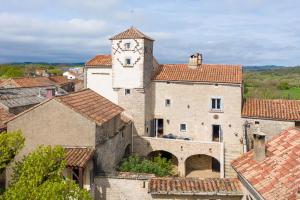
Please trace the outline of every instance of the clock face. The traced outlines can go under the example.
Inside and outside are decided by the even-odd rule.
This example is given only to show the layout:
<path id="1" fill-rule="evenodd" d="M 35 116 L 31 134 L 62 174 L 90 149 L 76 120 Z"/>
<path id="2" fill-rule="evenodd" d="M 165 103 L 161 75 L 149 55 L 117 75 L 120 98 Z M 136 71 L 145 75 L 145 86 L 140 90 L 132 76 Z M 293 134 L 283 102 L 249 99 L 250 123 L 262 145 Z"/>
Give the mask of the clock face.
<path id="1" fill-rule="evenodd" d="M 113 55 L 118 55 L 119 58 L 117 58 L 118 62 L 123 66 L 133 67 L 141 60 L 142 56 L 144 53 L 144 49 L 142 45 L 136 40 L 135 39 L 130 41 L 130 49 L 126 48 L 125 45 L 125 44 L 129 42 L 125 42 L 121 40 L 119 40 L 113 48 Z M 130 51 L 131 59 L 130 58 L 131 62 L 129 66 L 127 62 L 126 64 L 125 61 L 127 57 L 122 58 L 122 53 L 127 52 L 129 51 Z M 129 55 L 127 53 L 125 54 Z"/>

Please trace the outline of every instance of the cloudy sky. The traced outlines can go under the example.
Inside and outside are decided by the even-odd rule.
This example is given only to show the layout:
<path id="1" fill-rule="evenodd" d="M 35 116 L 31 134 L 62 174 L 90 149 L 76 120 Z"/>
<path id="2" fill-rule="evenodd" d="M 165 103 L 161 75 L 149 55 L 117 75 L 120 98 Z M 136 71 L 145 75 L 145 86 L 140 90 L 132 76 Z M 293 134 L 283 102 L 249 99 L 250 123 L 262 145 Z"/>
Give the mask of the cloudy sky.
<path id="1" fill-rule="evenodd" d="M 146 34 L 155 39 L 154 54 L 160 63 L 186 62 L 189 55 L 194 52 L 202 52 L 206 63 L 233 63 L 247 65 L 256 65 L 273 64 L 290 66 L 300 64 L 300 0 L 294 0 L 163 0 L 52 0 L 0 0 L 0 63 L 11 62 L 38 61 L 53 62 L 84 62 L 95 54 L 104 53 L 110 53 L 110 44 L 109 37 L 132 26 L 136 27 Z"/>

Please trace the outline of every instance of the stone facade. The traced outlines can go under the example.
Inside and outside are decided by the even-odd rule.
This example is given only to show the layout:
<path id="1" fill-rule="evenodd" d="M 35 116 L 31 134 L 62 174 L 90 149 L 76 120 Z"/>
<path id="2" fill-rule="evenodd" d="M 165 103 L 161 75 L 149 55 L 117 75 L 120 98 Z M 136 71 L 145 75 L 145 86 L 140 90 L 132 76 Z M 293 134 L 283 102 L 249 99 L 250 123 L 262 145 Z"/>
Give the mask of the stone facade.
<path id="1" fill-rule="evenodd" d="M 230 177 L 235 176 L 235 172 L 232 169 L 230 164 L 232 160 L 236 158 L 243 153 L 243 147 L 242 142 L 243 134 L 241 114 L 241 101 L 242 97 L 240 84 L 233 85 L 189 83 L 161 82 L 154 82 L 155 93 L 154 98 L 154 117 L 163 119 L 164 123 L 163 124 L 164 134 L 172 133 L 174 135 L 181 137 L 187 137 L 197 141 L 203 141 L 207 142 L 212 141 L 212 125 L 220 125 L 221 129 L 221 142 L 224 143 L 225 153 L 225 177 Z M 222 106 L 221 112 L 215 112 L 211 111 L 211 98 L 216 97 L 221 98 Z M 181 123 L 185 123 L 188 129 L 184 132 L 181 132 L 179 127 Z M 171 103 L 170 106 L 165 106 L 165 99 L 169 99 Z"/>
<path id="2" fill-rule="evenodd" d="M 121 116 L 119 115 L 99 126 L 94 122 L 54 99 L 52 99 L 30 110 L 29 110 L 8 122 L 7 129 L 9 132 L 17 129 L 21 130 L 25 138 L 25 145 L 21 152 L 16 156 L 15 161 L 19 160 L 32 151 L 39 145 L 60 145 L 64 147 L 89 147 L 96 150 L 94 156 L 95 172 L 110 172 L 114 170 L 116 166 L 121 160 L 125 153 L 125 149 L 131 144 L 131 125 L 121 121 Z M 7 181 L 9 181 L 9 177 L 11 172 L 8 168 L 7 178 L 8 177 Z"/>

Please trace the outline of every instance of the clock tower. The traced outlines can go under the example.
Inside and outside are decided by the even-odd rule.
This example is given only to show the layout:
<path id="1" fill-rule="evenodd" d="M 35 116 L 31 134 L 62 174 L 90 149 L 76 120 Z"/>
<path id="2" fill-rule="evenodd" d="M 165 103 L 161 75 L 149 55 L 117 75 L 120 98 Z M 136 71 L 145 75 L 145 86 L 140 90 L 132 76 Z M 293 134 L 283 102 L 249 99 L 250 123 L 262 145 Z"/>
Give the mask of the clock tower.
<path id="1" fill-rule="evenodd" d="M 147 36 L 135 28 L 131 27 L 125 31 L 118 34 L 110 38 L 112 45 L 112 82 L 113 90 L 118 92 L 118 104 L 126 110 L 133 117 L 135 129 L 135 133 L 139 135 L 148 135 L 150 132 L 150 121 L 152 116 L 152 112 L 150 107 L 151 91 L 151 79 L 153 75 L 153 39 Z"/>

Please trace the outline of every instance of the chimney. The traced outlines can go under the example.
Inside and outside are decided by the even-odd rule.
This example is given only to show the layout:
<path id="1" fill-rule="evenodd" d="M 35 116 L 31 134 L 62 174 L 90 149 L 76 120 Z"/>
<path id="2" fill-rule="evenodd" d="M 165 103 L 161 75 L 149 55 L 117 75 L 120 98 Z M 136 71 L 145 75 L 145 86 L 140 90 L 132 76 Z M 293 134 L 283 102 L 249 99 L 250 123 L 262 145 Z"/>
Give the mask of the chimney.
<path id="1" fill-rule="evenodd" d="M 47 88 L 46 91 L 46 99 L 53 98 L 51 97 L 55 96 L 55 89 L 51 88 Z"/>
<path id="2" fill-rule="evenodd" d="M 202 54 L 198 53 L 194 53 L 196 54 L 193 54 L 190 56 L 188 66 L 193 69 L 196 69 L 198 66 L 202 64 Z"/>
<path id="3" fill-rule="evenodd" d="M 265 136 L 266 138 L 266 134 L 265 134 L 262 132 L 261 132 L 259 127 L 258 126 L 253 134 L 254 140 L 254 160 L 257 160 L 255 161 L 260 162 L 264 160 L 266 156 L 266 144 L 265 146 L 266 141 Z"/>

